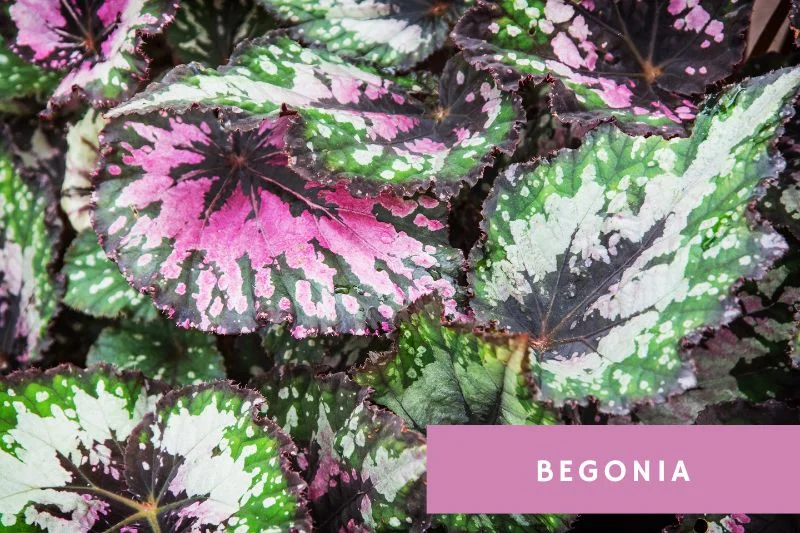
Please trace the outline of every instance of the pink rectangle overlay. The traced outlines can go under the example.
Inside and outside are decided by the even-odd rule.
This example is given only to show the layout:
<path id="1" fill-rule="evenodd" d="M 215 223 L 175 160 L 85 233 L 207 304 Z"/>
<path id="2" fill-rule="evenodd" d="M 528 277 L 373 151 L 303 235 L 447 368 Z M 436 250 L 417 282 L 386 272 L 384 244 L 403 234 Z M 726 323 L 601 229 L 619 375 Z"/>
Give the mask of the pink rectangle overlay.
<path id="1" fill-rule="evenodd" d="M 684 513 L 688 514 L 769 513 L 800 513 L 797 485 L 800 478 L 800 426 L 761 426 L 428 426 L 427 499 L 428 513 Z M 606 478 L 603 467 L 614 459 L 626 464 L 626 476 L 616 483 Z M 581 462 L 596 460 L 598 475 L 596 481 L 582 481 L 578 473 Z M 538 460 L 550 461 L 554 475 L 551 481 L 543 482 L 538 479 Z M 561 460 L 572 460 L 571 470 L 565 477 L 572 477 L 573 481 L 559 481 Z M 672 481 L 678 461 L 683 461 L 689 481 L 680 475 Z M 650 459 L 650 481 L 645 481 L 641 469 Z M 659 481 L 659 459 L 664 461 L 665 481 Z M 634 460 L 640 461 L 639 480 L 634 480 Z M 609 471 L 613 479 L 621 474 L 617 463 Z M 583 477 L 591 478 L 591 463 L 587 463 Z"/>

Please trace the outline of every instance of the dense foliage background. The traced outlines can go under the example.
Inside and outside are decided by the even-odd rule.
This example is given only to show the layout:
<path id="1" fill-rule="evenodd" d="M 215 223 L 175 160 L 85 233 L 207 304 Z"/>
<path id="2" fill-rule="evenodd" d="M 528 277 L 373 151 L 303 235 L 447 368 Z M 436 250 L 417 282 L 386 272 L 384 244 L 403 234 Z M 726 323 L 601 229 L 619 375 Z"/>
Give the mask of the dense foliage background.
<path id="1" fill-rule="evenodd" d="M 9 531 L 635 531 L 792 532 L 800 530 L 798 516 L 698 516 L 428 515 L 425 508 L 425 428 L 433 424 L 800 424 L 800 154 L 795 106 L 800 80 L 800 3 L 746 0 L 7 0 L 0 9 L 0 528 Z"/>

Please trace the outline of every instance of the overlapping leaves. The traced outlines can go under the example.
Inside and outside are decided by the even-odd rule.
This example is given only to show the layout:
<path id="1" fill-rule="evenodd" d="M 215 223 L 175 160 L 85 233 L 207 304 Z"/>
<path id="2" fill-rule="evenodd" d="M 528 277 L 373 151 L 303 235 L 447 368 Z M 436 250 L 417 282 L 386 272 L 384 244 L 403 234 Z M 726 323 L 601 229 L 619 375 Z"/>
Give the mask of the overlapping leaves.
<path id="1" fill-rule="evenodd" d="M 588 136 L 579 150 L 563 152 L 546 164 L 513 166 L 498 178 L 486 208 L 488 237 L 481 250 L 473 256 L 475 297 L 472 304 L 481 320 L 497 320 L 502 326 L 531 333 L 535 378 L 545 397 L 560 401 L 592 395 L 605 402 L 607 410 L 624 411 L 637 399 L 659 398 L 694 385 L 695 379 L 678 357 L 678 341 L 703 326 L 729 322 L 737 313 L 729 291 L 739 277 L 756 277 L 787 248 L 784 240 L 769 227 L 752 227 L 746 213 L 759 180 L 775 171 L 774 155 L 769 150 L 800 82 L 800 70 L 782 70 L 731 88 L 702 110 L 690 139 L 630 137 L 607 126 Z"/>
<path id="2" fill-rule="evenodd" d="M 439 94 L 422 100 L 414 93 L 423 89 L 404 79 L 382 77 L 369 68 L 350 65 L 324 50 L 305 49 L 281 33 L 273 33 L 266 37 L 247 42 L 239 47 L 228 65 L 214 71 L 195 65 L 177 67 L 159 84 L 153 84 L 144 92 L 111 111 L 111 117 L 164 108 L 183 110 L 197 103 L 236 110 L 235 122 L 250 124 L 256 119 L 278 115 L 284 108 L 298 113 L 301 118 L 290 131 L 288 146 L 293 167 L 310 180 L 329 183 L 333 177 L 351 178 L 350 190 L 373 192 L 391 187 L 397 190 L 411 191 L 432 185 L 442 195 L 457 189 L 461 181 L 475 182 L 485 166 L 491 163 L 497 150 L 510 151 L 516 142 L 516 130 L 521 114 L 516 97 L 501 93 L 490 76 L 469 67 L 459 55 L 449 61 L 441 78 Z"/>
<path id="3" fill-rule="evenodd" d="M 302 41 L 322 46 L 342 57 L 366 60 L 381 67 L 405 70 L 424 60 L 434 52 L 444 46 L 451 28 L 473 0 L 334 0 L 327 2 L 309 2 L 302 0 L 259 0 L 261 4 L 270 8 L 284 21 L 292 25 L 291 34 Z"/>
<path id="4" fill-rule="evenodd" d="M 146 73 L 147 61 L 139 51 L 143 35 L 158 33 L 174 17 L 176 2 L 172 0 L 126 0 L 118 1 L 96 0 L 14 0 L 9 9 L 9 15 L 14 28 L 13 48 L 23 59 L 47 69 L 66 72 L 51 97 L 51 104 L 63 105 L 79 94 L 88 99 L 92 105 L 106 106 L 132 96 Z"/>
<path id="5" fill-rule="evenodd" d="M 406 531 L 421 530 L 427 520 L 425 516 L 424 481 L 426 444 L 421 435 L 406 428 L 400 417 L 366 404 L 366 389 L 361 389 L 341 373 L 317 379 L 308 367 L 284 367 L 256 380 L 254 384 L 267 399 L 267 414 L 302 446 L 305 477 L 309 486 L 309 500 L 315 524 L 320 531 L 360 530 L 379 531 Z"/>
<path id="6" fill-rule="evenodd" d="M 167 29 L 166 35 L 179 63 L 188 63 L 194 61 L 213 67 L 226 63 L 235 49 L 236 45 L 246 39 L 260 37 L 275 26 L 265 9 L 258 6 L 257 0 L 182 0 L 174 21 Z"/>
<path id="7" fill-rule="evenodd" d="M 614 118 L 624 130 L 635 133 L 657 132 L 669 134 L 683 134 L 696 111 L 690 95 L 704 92 L 707 85 L 727 77 L 742 58 L 752 2 L 721 0 L 646 2 L 635 0 L 572 1 L 568 0 L 501 0 L 496 3 L 488 3 L 469 11 L 454 32 L 456 41 L 470 62 L 497 74 L 505 88 L 516 88 L 521 80 L 530 77 L 541 81 L 547 77 L 556 80 L 552 102 L 554 111 L 563 118 L 571 121 L 592 122 Z"/>
<path id="8" fill-rule="evenodd" d="M 286 436 L 270 422 L 258 419 L 253 415 L 262 399 L 257 394 L 236 389 L 226 384 L 209 384 L 177 390 L 163 396 L 166 388 L 135 373 L 119 373 L 103 366 L 84 371 L 62 366 L 47 372 L 29 371 L 12 375 L 0 382 L 0 524 L 15 531 L 115 529 L 168 531 L 243 526 L 250 531 L 297 528 L 302 531 L 309 529 L 304 502 L 299 492 L 303 484 L 280 454 L 293 452 Z"/>
<path id="9" fill-rule="evenodd" d="M 401 415 L 411 426 L 421 431 L 431 424 L 554 424 L 554 414 L 534 400 L 534 390 L 526 376 L 529 371 L 528 348 L 529 336 L 525 333 L 511 335 L 474 331 L 472 325 L 442 325 L 442 305 L 432 299 L 419 304 L 419 308 L 400 318 L 394 351 L 375 356 L 355 375 L 356 382 L 374 389 L 374 401 Z"/>
<path id="10" fill-rule="evenodd" d="M 98 203 L 95 222 L 107 253 L 114 257 L 135 287 L 151 292 L 158 306 L 166 310 L 179 324 L 217 332 L 247 332 L 270 322 L 289 321 L 297 338 L 316 333 L 386 331 L 395 312 L 422 295 L 437 289 L 452 297 L 460 254 L 448 246 L 445 224 L 446 204 L 424 194 L 405 199 L 385 192 L 375 198 L 356 198 L 346 191 L 343 183 L 328 185 L 303 180 L 287 167 L 283 139 L 289 121 L 268 119 L 248 131 L 226 131 L 212 112 L 194 112 L 181 115 L 152 113 L 114 119 L 105 132 L 105 143 L 114 149 L 108 154 L 97 184 Z"/>

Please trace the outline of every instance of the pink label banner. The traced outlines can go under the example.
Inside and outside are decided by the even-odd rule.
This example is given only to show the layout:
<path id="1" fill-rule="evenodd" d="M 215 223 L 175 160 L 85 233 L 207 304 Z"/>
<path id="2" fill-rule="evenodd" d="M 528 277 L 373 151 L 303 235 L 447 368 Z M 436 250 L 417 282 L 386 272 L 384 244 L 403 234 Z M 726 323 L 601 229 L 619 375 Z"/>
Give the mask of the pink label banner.
<path id="1" fill-rule="evenodd" d="M 800 482 L 800 426 L 428 426 L 427 503 L 429 513 L 683 513 L 689 514 L 768 513 L 800 513 L 800 497 L 796 488 Z"/>

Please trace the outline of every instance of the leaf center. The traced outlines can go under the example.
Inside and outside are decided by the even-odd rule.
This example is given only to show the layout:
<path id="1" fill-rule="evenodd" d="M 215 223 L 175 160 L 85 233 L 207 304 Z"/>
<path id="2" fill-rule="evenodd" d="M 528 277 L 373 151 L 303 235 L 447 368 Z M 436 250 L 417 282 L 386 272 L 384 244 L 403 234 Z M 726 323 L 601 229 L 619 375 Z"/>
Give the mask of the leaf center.
<path id="1" fill-rule="evenodd" d="M 663 72 L 662 68 L 658 65 L 654 65 L 651 59 L 645 59 L 641 61 L 641 66 L 644 78 L 648 84 L 652 84 Z"/>
<path id="2" fill-rule="evenodd" d="M 434 17 L 439 17 L 444 15 L 448 10 L 450 6 L 449 2 L 443 1 L 433 3 L 429 10 L 430 15 Z"/>
<path id="3" fill-rule="evenodd" d="M 449 115 L 449 109 L 441 106 L 438 106 L 432 113 L 433 118 L 438 122 L 441 122 L 446 119 Z"/>

